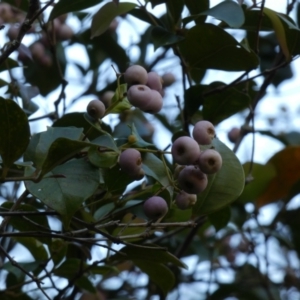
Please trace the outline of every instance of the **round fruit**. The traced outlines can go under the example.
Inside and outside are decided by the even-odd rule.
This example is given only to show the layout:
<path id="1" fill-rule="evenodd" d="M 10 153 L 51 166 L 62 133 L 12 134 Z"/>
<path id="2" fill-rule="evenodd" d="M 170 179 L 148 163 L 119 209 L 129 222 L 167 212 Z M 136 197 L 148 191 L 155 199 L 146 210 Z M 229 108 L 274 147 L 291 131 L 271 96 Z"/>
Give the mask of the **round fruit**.
<path id="1" fill-rule="evenodd" d="M 137 150 L 133 148 L 128 148 L 122 152 L 119 158 L 119 164 L 122 170 L 125 172 L 131 177 L 135 179 L 139 179 L 143 178 L 144 174 L 144 173 L 141 167 L 142 166 L 142 162 L 141 153 Z"/>
<path id="2" fill-rule="evenodd" d="M 141 66 L 137 65 L 133 65 L 128 68 L 127 69 L 124 74 L 124 79 L 126 83 L 130 85 L 137 84 L 146 84 L 148 79 L 148 75 L 146 69 Z"/>
<path id="3" fill-rule="evenodd" d="M 171 73 L 165 73 L 162 77 L 163 83 L 163 87 L 168 87 L 172 85 L 176 80 L 174 75 Z"/>
<path id="4" fill-rule="evenodd" d="M 193 194 L 198 194 L 204 191 L 207 186 L 208 182 L 207 175 L 202 172 L 199 167 L 195 166 L 187 166 L 179 173 L 178 178 L 178 183 L 181 189 L 183 189 L 186 193 Z"/>
<path id="5" fill-rule="evenodd" d="M 203 120 L 196 123 L 193 130 L 193 136 L 196 141 L 200 144 L 203 145 L 207 145 L 211 144 L 212 141 L 215 136 L 215 129 L 212 123 L 208 121 Z"/>
<path id="6" fill-rule="evenodd" d="M 208 149 L 200 153 L 198 164 L 203 173 L 208 174 L 214 174 L 220 170 L 222 166 L 222 158 L 220 154 L 216 150 L 210 149 Z"/>
<path id="7" fill-rule="evenodd" d="M 150 219 L 157 219 L 164 216 L 168 211 L 168 206 L 165 200 L 162 198 L 158 196 L 153 196 L 145 201 L 143 206 L 145 215 Z"/>
<path id="8" fill-rule="evenodd" d="M 236 127 L 233 127 L 228 133 L 228 138 L 230 142 L 235 143 L 236 143 L 236 142 L 238 139 L 240 135 L 240 128 Z"/>
<path id="9" fill-rule="evenodd" d="M 176 204 L 179 209 L 184 210 L 189 208 L 195 204 L 197 200 L 197 196 L 194 194 L 189 194 L 184 191 L 182 191 L 176 196 L 175 201 Z"/>
<path id="10" fill-rule="evenodd" d="M 58 38 L 62 40 L 68 40 L 72 38 L 74 34 L 73 30 L 69 25 L 65 24 L 59 24 L 61 25 L 57 28 L 55 28 L 56 33 Z"/>
<path id="11" fill-rule="evenodd" d="M 162 107 L 163 103 L 163 101 L 161 95 L 156 91 L 151 89 L 145 85 L 134 85 L 129 88 L 127 93 L 127 97 L 129 101 L 133 106 L 137 107 L 146 112 L 151 113 L 156 113 L 160 111 Z"/>
<path id="12" fill-rule="evenodd" d="M 94 100 L 90 101 L 87 107 L 87 113 L 92 117 L 96 119 L 102 118 L 104 115 L 105 111 L 105 107 L 103 103 L 99 100 Z"/>
<path id="13" fill-rule="evenodd" d="M 150 89 L 155 90 L 159 92 L 162 90 L 162 78 L 155 72 L 149 72 L 148 75 L 148 79 L 146 84 Z"/>
<path id="14" fill-rule="evenodd" d="M 45 54 L 46 49 L 45 49 L 44 45 L 40 42 L 37 42 L 33 43 L 30 47 L 30 51 L 31 49 L 32 56 L 34 59 L 41 60 L 42 58 Z"/>
<path id="15" fill-rule="evenodd" d="M 182 165 L 191 165 L 196 163 L 199 158 L 200 152 L 200 150 L 199 146 L 196 141 L 191 138 L 187 136 L 184 136 L 177 138 L 174 142 L 171 150 L 174 162 L 175 162 Z"/>

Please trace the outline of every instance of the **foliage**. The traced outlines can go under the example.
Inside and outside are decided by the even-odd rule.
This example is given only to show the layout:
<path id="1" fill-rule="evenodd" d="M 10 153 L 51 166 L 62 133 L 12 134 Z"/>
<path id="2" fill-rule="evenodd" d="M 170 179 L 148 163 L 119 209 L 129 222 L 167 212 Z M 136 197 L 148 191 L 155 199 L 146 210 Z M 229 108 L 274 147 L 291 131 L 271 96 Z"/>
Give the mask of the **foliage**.
<path id="1" fill-rule="evenodd" d="M 0 108 L 0 217 L 1 299 L 151 299 L 156 294 L 161 299 L 196 299 L 290 299 L 299 297 L 299 257 L 300 253 L 299 208 L 290 210 L 287 204 L 299 193 L 300 171 L 299 131 L 279 135 L 271 129 L 257 132 L 283 142 L 284 148 L 263 165 L 250 160 L 242 165 L 235 154 L 246 136 L 255 134 L 254 122 L 257 105 L 262 102 L 270 85 L 276 86 L 293 77 L 291 64 L 300 53 L 300 29 L 289 15 L 296 6 L 296 1 L 290 1 L 285 15 L 265 6 L 265 1 L 241 4 L 230 0 L 222 1 L 214 7 L 209 1 L 180 0 L 176 1 L 151 0 L 135 2 L 90 0 L 27 1 L 7 0 L 0 3 L 0 24 L 5 35 L 0 56 L 1 87 Z M 218 136 L 218 125 L 239 113 L 243 122 L 232 152 L 216 135 L 210 145 L 199 145 L 201 151 L 212 147 L 221 154 L 223 166 L 216 174 L 208 175 L 208 184 L 204 191 L 197 195 L 197 201 L 183 210 L 177 207 L 175 199 L 180 190 L 177 179 L 179 166 L 172 161 L 170 146 L 178 136 L 191 135 L 192 126 L 199 120 L 208 120 L 214 124 Z M 163 85 L 164 105 L 160 113 L 150 114 L 132 106 L 127 96 L 128 87 L 122 76 L 127 67 L 134 64 L 142 65 L 146 70 L 165 74 L 165 64 L 178 80 L 171 86 Z M 134 178 L 119 166 L 120 153 L 130 147 L 142 153 L 137 172 L 143 178 Z M 167 202 L 168 212 L 156 219 L 148 220 L 143 210 L 143 202 L 153 195 L 162 197 Z M 94 119 L 76 105 L 86 100 L 102 99 L 106 107 L 103 119 Z M 277 204 L 276 215 L 270 224 L 261 224 L 258 218 L 259 211 L 269 203 Z M 229 83 L 204 80 L 206 74 L 213 70 L 222 71 L 234 79 Z M 139 40 L 125 49 L 120 40 L 128 23 Z M 173 139 L 168 141 L 159 131 L 156 139 L 154 132 L 158 123 Z M 70 54 L 80 48 L 84 50 L 87 62 L 77 57 Z M 104 94 L 110 90 L 114 96 L 105 103 Z M 47 103 L 51 110 L 37 117 Z M 68 24 L 78 24 L 77 32 Z M 280 274 L 279 279 L 273 276 L 274 269 Z M 69 76 L 70 70 L 79 76 Z M 275 248 L 277 257 L 271 256 Z"/>

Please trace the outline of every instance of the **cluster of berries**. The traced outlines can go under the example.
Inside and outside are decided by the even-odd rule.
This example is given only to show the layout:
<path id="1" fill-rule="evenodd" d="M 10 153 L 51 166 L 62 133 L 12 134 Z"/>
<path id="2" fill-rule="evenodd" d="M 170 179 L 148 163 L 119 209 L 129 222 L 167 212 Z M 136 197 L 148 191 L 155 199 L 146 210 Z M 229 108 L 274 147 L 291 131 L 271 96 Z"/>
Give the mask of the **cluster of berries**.
<path id="1" fill-rule="evenodd" d="M 202 193 L 206 189 L 208 182 L 207 175 L 215 173 L 219 171 L 222 165 L 222 157 L 217 151 L 211 148 L 203 151 L 200 150 L 200 145 L 210 145 L 215 135 L 215 129 L 212 123 L 204 120 L 196 123 L 192 133 L 193 138 L 186 136 L 182 136 L 176 139 L 172 146 L 171 151 L 174 163 L 178 164 L 175 170 L 174 176 L 181 191 L 175 196 L 175 202 L 178 208 L 183 209 L 187 209 L 196 203 L 198 194 Z M 162 108 L 163 82 L 162 78 L 155 72 L 147 72 L 142 66 L 135 65 L 128 68 L 124 74 L 124 79 L 129 87 L 127 94 L 128 101 L 134 106 L 145 112 L 156 113 Z M 142 168 L 142 159 L 141 154 L 137 149 L 129 148 L 121 152 L 119 159 L 119 168 L 134 180 L 139 180 L 143 178 L 144 172 Z M 168 206 L 165 200 L 158 196 L 153 196 L 144 202 L 144 212 L 149 219 L 156 219 L 164 216 L 168 211 Z M 106 101 L 93 100 L 88 105 L 87 110 L 90 116 L 94 118 L 102 118 L 105 112 Z"/>

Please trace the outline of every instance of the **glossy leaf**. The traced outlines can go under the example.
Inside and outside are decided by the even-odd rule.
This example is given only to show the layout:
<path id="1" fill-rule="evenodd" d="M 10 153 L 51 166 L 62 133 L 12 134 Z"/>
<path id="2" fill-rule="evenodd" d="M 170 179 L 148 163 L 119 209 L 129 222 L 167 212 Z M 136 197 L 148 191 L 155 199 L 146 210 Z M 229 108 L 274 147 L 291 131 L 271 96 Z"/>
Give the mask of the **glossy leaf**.
<path id="1" fill-rule="evenodd" d="M 258 198 L 257 203 L 258 207 L 283 199 L 288 196 L 289 193 L 292 188 L 300 179 L 300 172 L 299 168 L 300 160 L 300 146 L 290 146 L 276 153 L 267 163 L 274 167 L 276 171 L 276 175 L 270 182 L 268 186 L 262 195 Z"/>
<path id="2" fill-rule="evenodd" d="M 53 9 L 50 14 L 49 21 L 54 19 L 59 16 L 70 12 L 73 12 L 86 9 L 96 5 L 102 2 L 102 0 L 74 0 L 70 2 L 69 0 L 61 0 L 57 3 L 56 3 Z"/>
<path id="3" fill-rule="evenodd" d="M 28 120 L 26 115 L 23 111 L 18 105 L 18 104 L 11 100 L 7 100 L 1 97 L 0 98 L 0 154 L 2 158 L 4 167 L 3 174 L 5 176 L 6 171 L 12 164 L 15 161 L 23 154 L 26 149 L 29 142 L 30 134 L 30 130 Z"/>
<path id="4" fill-rule="evenodd" d="M 26 182 L 27 189 L 36 197 L 63 216 L 66 225 L 74 213 L 80 208 L 81 204 L 95 192 L 99 184 L 99 170 L 91 165 L 84 157 L 83 159 L 71 160 L 64 164 L 58 166 L 46 175 L 58 178 L 45 178 L 38 183 Z M 26 170 L 26 175 L 30 175 L 33 170 L 28 168 Z"/>
<path id="5" fill-rule="evenodd" d="M 179 46 L 182 54 L 188 63 L 190 68 L 216 69 L 228 71 L 242 71 L 254 69 L 258 66 L 258 59 L 254 52 L 249 51 L 236 41 L 232 36 L 222 29 L 217 26 L 210 24 L 204 24 L 202 25 L 197 25 L 193 27 L 187 32 L 185 40 L 179 43 Z"/>
<path id="6" fill-rule="evenodd" d="M 79 140 L 82 134 L 82 128 L 68 127 L 58 127 L 54 128 L 48 127 L 46 132 L 42 132 L 33 136 L 27 149 L 24 155 L 26 161 L 30 161 L 34 162 L 34 166 L 40 170 L 48 154 L 49 149 L 54 141 L 59 138 L 63 137 L 72 140 Z"/>
<path id="7" fill-rule="evenodd" d="M 204 191 L 198 195 L 196 204 L 194 205 L 193 210 L 194 215 L 210 214 L 221 209 L 235 201 L 242 192 L 244 188 L 245 182 L 245 178 L 243 169 L 238 159 L 235 155 L 227 146 L 217 139 L 215 138 L 212 143 L 212 146 L 219 152 L 222 157 L 223 163 L 222 167 L 219 172 L 213 175 L 208 175 L 208 185 Z"/>
<path id="8" fill-rule="evenodd" d="M 213 123 L 213 124 L 217 124 L 238 112 L 249 107 L 251 100 L 248 94 L 242 92 L 237 89 L 232 87 L 220 93 L 216 93 L 210 96 L 204 98 L 203 105 L 203 118 Z M 206 90 L 212 90 L 225 85 L 224 83 L 214 82 Z"/>
<path id="9" fill-rule="evenodd" d="M 204 12 L 200 13 L 200 15 L 209 15 L 215 18 L 223 21 L 227 23 L 230 27 L 234 27 L 237 28 L 242 26 L 245 20 L 245 18 L 243 10 L 240 5 L 233 1 L 224 1 Z"/>
<path id="10" fill-rule="evenodd" d="M 164 265 L 160 263 L 156 263 L 152 262 L 153 263 L 146 262 L 142 260 L 137 260 L 137 258 L 134 262 L 136 266 L 149 276 L 150 280 L 158 286 L 162 291 L 164 295 L 167 295 L 168 293 L 173 287 L 175 283 L 175 277 L 173 273 L 169 268 Z"/>
<path id="11" fill-rule="evenodd" d="M 128 12 L 136 7 L 136 4 L 127 2 L 122 2 L 117 5 L 113 2 L 109 2 L 105 4 L 100 8 L 100 9 L 94 16 L 92 21 L 91 30 L 91 38 L 93 38 L 100 35 L 105 32 L 108 28 L 113 19 L 118 16 Z"/>

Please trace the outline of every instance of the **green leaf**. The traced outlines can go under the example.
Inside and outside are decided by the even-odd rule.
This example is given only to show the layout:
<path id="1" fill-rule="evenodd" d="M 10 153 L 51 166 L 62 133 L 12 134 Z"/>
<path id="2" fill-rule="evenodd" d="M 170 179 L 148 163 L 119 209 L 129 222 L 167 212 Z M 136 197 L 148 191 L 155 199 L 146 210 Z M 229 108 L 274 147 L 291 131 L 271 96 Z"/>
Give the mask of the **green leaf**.
<path id="1" fill-rule="evenodd" d="M 184 7 L 184 1 L 182 0 L 169 0 L 165 3 L 167 4 L 168 14 L 172 16 L 172 25 L 175 26 L 176 26 L 181 19 L 181 14 Z"/>
<path id="2" fill-rule="evenodd" d="M 105 32 L 108 28 L 113 19 L 118 16 L 124 14 L 133 9 L 136 7 L 136 4 L 127 2 L 122 2 L 117 5 L 113 2 L 109 2 L 105 4 L 100 8 L 100 9 L 94 16 L 92 21 L 91 30 L 91 38 L 93 38 L 100 35 Z"/>
<path id="3" fill-rule="evenodd" d="M 66 13 L 73 12 L 86 9 L 96 5 L 102 2 L 102 0 L 71 0 L 73 1 L 65 0 L 61 0 L 57 3 L 56 3 L 53 9 L 50 14 L 49 21 L 54 19 L 59 16 Z"/>
<path id="4" fill-rule="evenodd" d="M 240 27 L 244 24 L 245 20 L 245 18 L 243 10 L 240 5 L 235 2 L 231 1 L 223 1 L 217 5 L 199 14 L 202 15 L 209 15 L 215 18 L 223 21 L 227 23 L 230 27 L 234 27 L 236 28 Z"/>
<path id="5" fill-rule="evenodd" d="M 81 289 L 93 294 L 96 294 L 97 290 L 88 278 L 84 275 L 82 275 L 76 280 L 75 285 Z"/>
<path id="6" fill-rule="evenodd" d="M 173 273 L 169 268 L 164 265 L 160 263 L 153 263 L 155 262 L 150 263 L 142 260 L 137 260 L 137 258 L 134 262 L 136 266 L 149 276 L 150 280 L 156 284 L 162 291 L 164 295 L 167 295 L 170 290 L 172 289 L 175 284 L 175 277 Z"/>
<path id="7" fill-rule="evenodd" d="M 52 241 L 51 246 L 50 244 L 49 250 L 51 254 L 51 259 L 52 259 L 55 266 L 57 265 L 64 259 L 67 252 L 68 243 L 61 239 L 59 239 L 53 238 Z"/>
<path id="8" fill-rule="evenodd" d="M 209 9 L 209 0 L 196 1 L 194 0 L 185 0 L 185 3 L 191 15 L 195 15 L 199 16 L 195 19 L 195 23 L 197 24 L 204 23 L 206 19 L 206 15 L 200 15 L 200 13 L 204 11 Z M 183 19 L 183 23 L 183 24 L 187 24 L 184 21 L 184 20 L 188 18 Z"/>
<path id="9" fill-rule="evenodd" d="M 246 184 L 244 189 L 242 193 L 239 197 L 237 201 L 244 203 L 251 202 L 255 201 L 265 190 L 269 184 L 272 179 L 276 176 L 276 171 L 275 167 L 271 164 L 261 165 L 263 164 L 253 163 L 248 162 L 243 165 L 244 171 L 246 175 L 248 174 L 251 166 L 251 177 L 253 177 L 253 180 Z"/>
<path id="10" fill-rule="evenodd" d="M 102 131 L 102 135 L 91 141 L 91 144 L 98 145 L 98 146 L 112 150 L 116 152 L 119 152 L 119 150 L 112 136 L 104 131 Z"/>
<path id="11" fill-rule="evenodd" d="M 193 210 L 194 215 L 198 215 L 209 214 L 219 210 L 227 206 L 238 198 L 238 197 L 242 192 L 244 188 L 245 182 L 245 178 L 243 169 L 238 159 L 235 155 L 227 146 L 217 139 L 215 138 L 212 143 L 212 146 L 219 152 L 222 157 L 223 163 L 222 167 L 219 172 L 213 175 L 208 175 L 208 185 L 204 192 L 198 195 L 196 204 L 194 205 Z"/>
<path id="12" fill-rule="evenodd" d="M 49 149 L 54 141 L 59 138 L 63 137 L 67 138 L 71 140 L 79 140 L 82 134 L 83 128 L 67 127 L 53 127 L 55 128 L 48 127 L 46 132 L 42 132 L 33 136 L 27 149 L 24 155 L 25 160 L 34 162 L 34 166 L 40 170 L 48 154 Z"/>
<path id="13" fill-rule="evenodd" d="M 162 46 L 172 45 L 181 41 L 185 39 L 183 38 L 185 37 L 179 36 L 167 30 L 162 27 L 158 26 L 154 27 L 153 27 L 151 34 L 152 38 L 152 41 L 154 45 L 154 50 Z"/>
<path id="14" fill-rule="evenodd" d="M 68 279 L 72 279 L 77 272 L 78 272 L 80 268 L 85 266 L 85 263 L 78 259 L 74 258 L 68 258 L 57 268 L 53 270 L 53 274 L 57 276 L 64 277 Z"/>
<path id="15" fill-rule="evenodd" d="M 185 108 L 190 116 L 192 116 L 199 108 L 204 102 L 204 98 L 202 95 L 203 92 L 207 89 L 207 85 L 193 85 L 186 90 L 184 95 L 185 103 Z"/>
<path id="16" fill-rule="evenodd" d="M 0 154 L 2 158 L 4 167 L 3 174 L 4 177 L 7 171 L 7 170 L 12 164 L 15 161 L 23 154 L 27 147 L 29 143 L 30 135 L 30 130 L 28 120 L 26 115 L 23 111 L 18 105 L 18 104 L 11 100 L 7 100 L 1 97 L 0 98 Z"/>
<path id="17" fill-rule="evenodd" d="M 49 149 L 46 157 L 41 168 L 41 171 L 39 175 L 39 179 L 41 179 L 44 175 L 63 162 L 68 159 L 72 158 L 75 154 L 81 150 L 86 147 L 90 147 L 92 145 L 89 143 L 65 138 L 61 137 L 63 138 L 57 138 L 51 145 Z"/>
<path id="18" fill-rule="evenodd" d="M 121 249 L 122 255 L 118 253 L 110 257 L 110 261 L 118 261 L 131 260 L 135 262 L 135 260 L 143 261 L 148 263 L 160 263 L 164 264 L 171 263 L 179 267 L 187 269 L 187 266 L 176 257 L 167 251 L 160 249 L 156 249 L 156 245 L 153 245 L 153 249 L 149 248 L 151 245 L 147 244 L 147 248 L 143 248 L 131 246 L 126 246 Z"/>
<path id="19" fill-rule="evenodd" d="M 136 141 L 135 142 L 130 144 L 131 147 L 139 148 L 143 148 L 156 149 L 154 145 L 143 140 L 138 131 L 134 123 L 130 124 L 132 125 L 128 125 L 129 128 L 131 128 L 131 135 L 135 137 Z"/>
<path id="20" fill-rule="evenodd" d="M 128 12 L 128 14 L 129 14 L 140 20 L 148 23 L 151 25 L 153 25 L 153 20 L 155 20 L 155 23 L 161 26 L 163 26 L 163 24 L 161 21 L 148 11 L 138 8 L 137 8 Z"/>
<path id="21" fill-rule="evenodd" d="M 116 113 L 120 113 L 132 107 L 126 96 L 127 92 L 127 84 L 122 84 L 120 85 L 119 85 L 115 92 L 115 93 L 111 101 L 112 102 L 111 106 L 107 109 L 105 114 Z"/>
<path id="22" fill-rule="evenodd" d="M 285 31 L 281 20 L 278 15 L 278 13 L 268 8 L 264 7 L 263 9 L 263 13 L 268 16 L 268 17 L 271 21 L 277 38 L 281 48 L 288 62 L 291 58 L 291 55 L 287 45 L 287 43 Z"/>
<path id="23" fill-rule="evenodd" d="M 46 261 L 48 259 L 48 255 L 46 250 L 42 243 L 35 238 L 31 237 L 13 237 L 14 241 L 15 240 L 21 244 L 29 250 L 32 255 L 35 259 L 37 261 L 41 263 Z"/>
<path id="24" fill-rule="evenodd" d="M 215 69 L 230 71 L 242 71 L 254 69 L 258 66 L 259 63 L 258 58 L 253 51 L 249 51 L 239 43 L 229 34 L 224 30 L 212 24 L 201 24 L 193 27 L 187 32 L 185 40 L 179 43 L 180 51 L 189 65 L 190 68 Z"/>
<path id="25" fill-rule="evenodd" d="M 156 180 L 164 187 L 166 187 L 170 195 L 171 198 L 173 194 L 173 188 L 169 185 L 171 184 L 167 175 L 167 172 L 171 173 L 170 171 L 157 156 L 152 153 L 146 153 L 142 158 L 142 168 L 144 171 L 146 175 L 150 176 Z"/>
<path id="26" fill-rule="evenodd" d="M 18 208 L 17 212 L 24 212 L 24 217 L 18 216 L 11 216 L 9 224 L 21 232 L 26 231 L 37 231 L 41 228 L 37 226 L 42 226 L 46 229 L 44 230 L 50 229 L 49 226 L 47 217 L 44 215 L 26 215 L 26 212 L 38 212 L 38 211 L 34 206 L 27 204 L 21 203 Z M 40 242 L 45 243 L 49 245 L 51 243 L 51 239 L 46 237 L 37 237 L 37 238 Z M 14 202 L 5 202 L 1 204 L 0 211 L 2 206 L 3 209 L 4 208 L 9 209 L 13 206 Z M 32 222 L 36 223 L 37 225 L 33 224 Z"/>
<path id="27" fill-rule="evenodd" d="M 218 231 L 227 225 L 230 220 L 231 214 L 230 208 L 231 207 L 227 206 L 222 209 L 215 212 L 209 215 L 209 219 L 213 226 L 215 227 L 216 231 Z"/>
<path id="28" fill-rule="evenodd" d="M 98 187 L 99 183 L 99 170 L 91 165 L 84 157 L 83 159 L 72 160 L 53 169 L 49 174 L 49 176 L 56 176 L 59 178 L 45 178 L 38 183 L 34 183 L 29 181 L 25 182 L 27 189 L 36 197 L 63 216 L 66 224 L 72 216 L 80 207 L 83 202 L 92 195 Z M 32 173 L 32 169 L 26 168 L 26 175 L 30 175 Z"/>
<path id="29" fill-rule="evenodd" d="M 249 95 L 244 92 L 240 91 L 236 88 L 232 87 L 223 91 L 220 93 L 216 93 L 210 96 L 204 98 L 203 107 L 203 119 L 208 120 L 214 124 L 217 124 L 235 114 L 250 106 L 251 99 L 250 99 Z M 225 86 L 225 84 L 220 82 L 212 82 L 206 90 L 213 90 L 221 86 Z"/>
<path id="30" fill-rule="evenodd" d="M 119 154 L 120 153 L 111 151 L 103 150 L 102 151 L 100 147 L 91 147 L 88 151 L 88 157 L 90 162 L 97 167 L 102 168 L 109 168 L 113 167 L 117 163 L 119 155 Z"/>
<path id="31" fill-rule="evenodd" d="M 16 61 L 10 58 L 7 58 L 5 61 L 5 63 L 0 65 L 0 72 L 6 71 L 14 68 L 19 67 L 19 63 Z"/>

